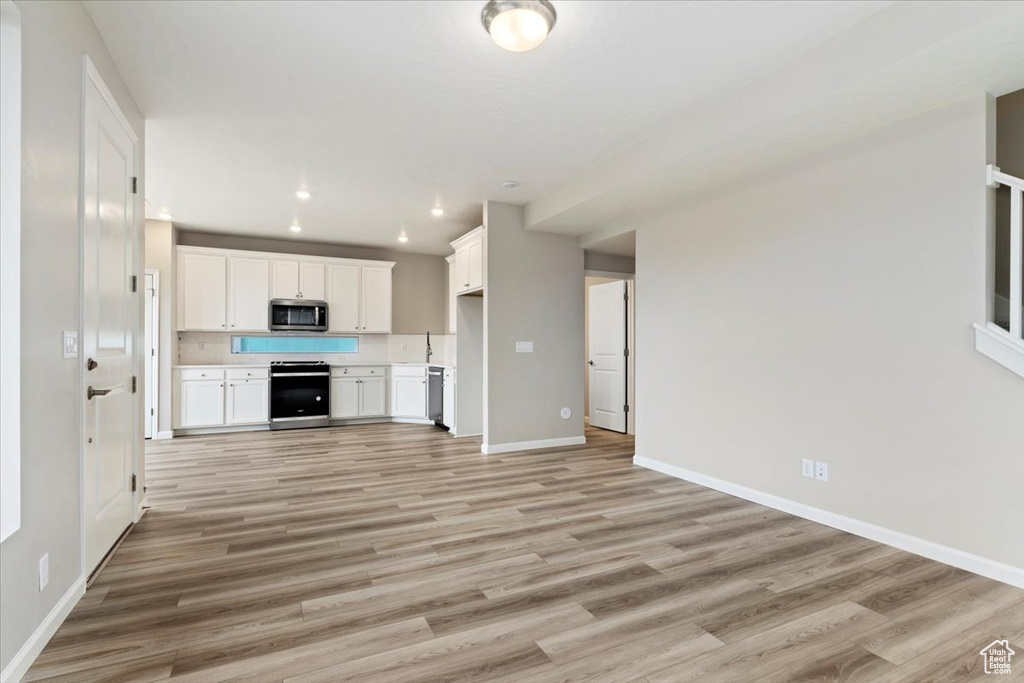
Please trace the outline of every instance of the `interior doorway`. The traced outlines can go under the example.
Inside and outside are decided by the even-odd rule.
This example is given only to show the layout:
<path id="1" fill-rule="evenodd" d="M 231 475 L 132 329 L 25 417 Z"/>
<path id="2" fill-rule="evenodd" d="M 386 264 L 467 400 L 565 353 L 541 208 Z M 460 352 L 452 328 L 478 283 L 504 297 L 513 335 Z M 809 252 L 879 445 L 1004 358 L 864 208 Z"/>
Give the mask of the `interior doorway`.
<path id="1" fill-rule="evenodd" d="M 82 158 L 82 320 L 81 339 L 83 428 L 82 459 L 82 494 L 83 572 L 90 575 L 134 520 L 136 478 L 135 473 L 138 408 L 135 371 L 138 318 L 135 293 L 139 286 L 135 276 L 137 220 L 138 139 L 90 60 L 86 56 Z"/>
<path id="2" fill-rule="evenodd" d="M 145 393 L 144 416 L 144 439 L 151 439 L 158 433 L 157 418 L 158 397 L 159 321 L 159 271 L 147 269 L 145 273 L 145 285 L 143 294 L 145 299 L 144 326 L 144 387 Z"/>
<path id="3" fill-rule="evenodd" d="M 590 426 L 622 433 L 634 434 L 633 371 L 635 356 L 633 345 L 633 324 L 634 284 L 632 276 L 627 274 L 601 273 L 585 276 L 585 358 L 584 377 L 585 393 L 584 408 L 585 420 Z"/>

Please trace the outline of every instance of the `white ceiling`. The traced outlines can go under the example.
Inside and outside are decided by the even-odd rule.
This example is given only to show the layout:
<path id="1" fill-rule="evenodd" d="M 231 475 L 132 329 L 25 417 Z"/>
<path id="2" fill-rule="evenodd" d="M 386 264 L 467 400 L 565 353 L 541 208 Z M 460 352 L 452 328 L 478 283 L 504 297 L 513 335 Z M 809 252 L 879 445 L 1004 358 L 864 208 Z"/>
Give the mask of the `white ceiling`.
<path id="1" fill-rule="evenodd" d="M 548 42 L 533 52 L 515 54 L 499 50 L 479 26 L 480 1 L 342 2 L 102 2 L 85 2 L 146 118 L 146 192 L 150 216 L 167 209 L 179 225 L 203 230 L 282 237 L 294 219 L 304 227 L 299 239 L 399 248 L 426 253 L 448 253 L 447 242 L 480 222 L 482 201 L 492 199 L 528 204 L 539 228 L 576 234 L 609 227 L 607 211 L 594 204 L 574 218 L 564 211 L 607 193 L 607 160 L 619 159 L 681 117 L 693 116 L 891 4 L 886 2 L 678 2 L 554 0 L 559 16 Z M 307 185 L 314 199 L 301 203 L 293 192 Z M 436 202 L 448 211 L 440 220 L 428 213 Z M 501 181 L 519 180 L 519 189 L 503 190 Z M 411 239 L 404 247 L 394 240 L 403 229 Z M 614 214 L 632 199 L 612 201 Z"/>

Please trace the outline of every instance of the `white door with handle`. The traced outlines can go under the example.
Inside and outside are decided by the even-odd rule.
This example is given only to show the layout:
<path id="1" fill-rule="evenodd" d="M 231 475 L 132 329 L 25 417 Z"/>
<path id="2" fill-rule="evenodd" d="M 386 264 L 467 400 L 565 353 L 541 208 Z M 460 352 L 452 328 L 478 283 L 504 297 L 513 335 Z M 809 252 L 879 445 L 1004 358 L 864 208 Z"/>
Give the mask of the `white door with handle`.
<path id="1" fill-rule="evenodd" d="M 137 139 L 124 118 L 99 90 L 107 91 L 89 61 L 85 89 L 84 116 L 82 217 L 83 223 L 83 322 L 80 360 L 84 365 L 82 386 L 84 410 L 83 493 L 84 560 L 86 573 L 92 572 L 133 520 L 134 496 L 133 492 L 138 404 L 133 393 L 134 360 L 138 314 L 131 284 L 135 274 L 136 196 L 133 192 L 136 173 Z"/>
<path id="2" fill-rule="evenodd" d="M 591 426 L 626 433 L 627 427 L 627 327 L 626 281 L 616 281 L 588 287 L 589 322 L 588 327 L 589 417 Z"/>

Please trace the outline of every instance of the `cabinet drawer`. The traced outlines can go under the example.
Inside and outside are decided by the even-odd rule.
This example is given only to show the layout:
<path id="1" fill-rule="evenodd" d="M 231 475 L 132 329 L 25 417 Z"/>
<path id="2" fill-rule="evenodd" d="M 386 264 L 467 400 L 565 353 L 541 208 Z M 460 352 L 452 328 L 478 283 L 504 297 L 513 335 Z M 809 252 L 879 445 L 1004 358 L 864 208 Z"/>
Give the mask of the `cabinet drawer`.
<path id="1" fill-rule="evenodd" d="M 425 378 L 426 376 L 427 368 L 423 366 L 407 366 L 397 365 L 392 368 L 392 377 L 412 377 Z"/>
<path id="2" fill-rule="evenodd" d="M 259 379 L 269 379 L 269 368 L 234 368 L 225 370 L 227 379 L 232 380 Z"/>
<path id="3" fill-rule="evenodd" d="M 385 377 L 387 373 L 386 367 L 368 366 L 332 366 L 331 371 L 332 377 Z"/>
<path id="4" fill-rule="evenodd" d="M 225 376 L 225 372 L 221 369 L 203 368 L 180 369 L 180 379 L 184 381 L 191 380 L 223 380 Z"/>

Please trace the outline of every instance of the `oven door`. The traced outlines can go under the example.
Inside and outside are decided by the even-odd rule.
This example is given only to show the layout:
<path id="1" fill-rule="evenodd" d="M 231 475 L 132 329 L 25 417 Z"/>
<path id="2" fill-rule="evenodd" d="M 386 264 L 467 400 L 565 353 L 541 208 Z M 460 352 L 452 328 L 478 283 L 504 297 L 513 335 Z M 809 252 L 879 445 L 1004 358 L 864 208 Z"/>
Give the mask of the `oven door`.
<path id="1" fill-rule="evenodd" d="M 327 331 L 327 306 L 325 302 L 317 302 L 298 300 L 272 300 L 269 309 L 269 329 L 274 330 L 313 331 Z"/>
<path id="2" fill-rule="evenodd" d="M 330 374 L 314 373 L 293 374 L 273 375 L 271 379 L 271 421 L 300 422 L 310 420 L 325 420 L 329 418 Z"/>

